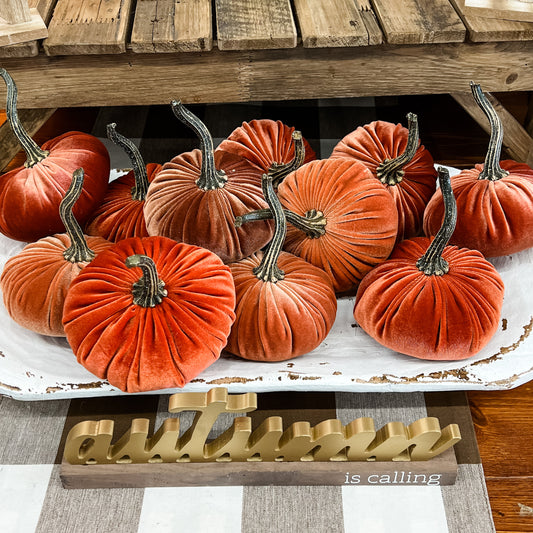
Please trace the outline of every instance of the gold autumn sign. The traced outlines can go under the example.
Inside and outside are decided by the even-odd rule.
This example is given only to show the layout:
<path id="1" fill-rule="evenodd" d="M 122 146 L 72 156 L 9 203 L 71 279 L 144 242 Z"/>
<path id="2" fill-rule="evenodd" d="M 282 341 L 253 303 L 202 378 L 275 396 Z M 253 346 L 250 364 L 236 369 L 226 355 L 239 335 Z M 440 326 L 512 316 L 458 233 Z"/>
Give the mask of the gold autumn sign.
<path id="1" fill-rule="evenodd" d="M 420 419 L 407 426 L 400 422 L 390 422 L 376 432 L 372 418 L 365 417 L 354 420 L 345 426 L 337 419 L 326 420 L 312 427 L 307 421 L 296 422 L 284 430 L 282 417 L 276 416 L 268 417 L 256 429 L 252 429 L 251 418 L 246 416 L 234 418 L 232 426 L 215 439 L 208 441 L 209 433 L 221 413 L 247 413 L 257 409 L 257 396 L 253 393 L 229 395 L 226 388 L 215 388 L 206 393 L 178 393 L 169 397 L 169 413 L 196 412 L 192 425 L 180 436 L 180 418 L 167 418 L 155 433 L 149 437 L 149 419 L 133 419 L 129 430 L 113 444 L 114 424 L 113 420 L 84 421 L 74 426 L 68 434 L 65 446 L 65 460 L 72 464 L 88 464 L 240 461 L 424 461 L 436 456 L 457 443 L 461 438 L 458 426 L 452 423 L 441 430 L 438 419 L 430 417 Z"/>

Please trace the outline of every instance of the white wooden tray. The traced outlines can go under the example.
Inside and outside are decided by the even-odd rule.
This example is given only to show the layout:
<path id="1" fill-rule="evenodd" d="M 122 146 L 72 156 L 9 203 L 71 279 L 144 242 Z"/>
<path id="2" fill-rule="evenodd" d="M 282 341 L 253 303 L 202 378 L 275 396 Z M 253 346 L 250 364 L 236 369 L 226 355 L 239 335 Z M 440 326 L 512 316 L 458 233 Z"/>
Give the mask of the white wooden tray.
<path id="1" fill-rule="evenodd" d="M 533 304 L 531 299 L 533 282 L 533 248 L 515 255 L 499 258 L 492 261 L 502 276 L 505 286 L 505 296 L 499 330 L 484 349 L 473 358 L 452 362 L 425 361 L 402 355 L 382 347 L 356 326 L 352 313 L 354 299 L 339 300 L 337 319 L 326 340 L 311 353 L 289 361 L 276 363 L 251 362 L 224 355 L 183 389 L 168 389 L 163 392 L 205 391 L 216 386 L 225 386 L 231 392 L 306 391 L 386 392 L 433 391 L 468 389 L 509 389 L 533 379 Z M 78 364 L 66 340 L 41 336 L 19 326 L 8 316 L 4 306 L 0 302 L 0 394 L 22 400 L 41 400 L 126 394 L 95 377 Z M 8 258 L 20 251 L 24 245 L 0 235 L 0 270 Z"/>

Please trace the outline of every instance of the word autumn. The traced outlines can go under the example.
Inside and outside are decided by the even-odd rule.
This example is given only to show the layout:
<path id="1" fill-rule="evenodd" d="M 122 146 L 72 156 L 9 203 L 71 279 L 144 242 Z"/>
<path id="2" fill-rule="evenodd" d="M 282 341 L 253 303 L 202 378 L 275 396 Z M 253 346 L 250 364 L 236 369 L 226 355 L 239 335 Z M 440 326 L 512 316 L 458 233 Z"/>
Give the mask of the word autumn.
<path id="1" fill-rule="evenodd" d="M 367 417 L 359 418 L 344 426 L 339 419 L 326 420 L 312 427 L 309 422 L 295 422 L 284 430 L 282 417 L 270 416 L 253 431 L 250 417 L 236 417 L 229 428 L 214 440 L 208 440 L 209 433 L 221 413 L 247 413 L 257 408 L 257 398 L 255 393 L 228 395 L 226 388 L 215 388 L 206 393 L 180 393 L 172 395 L 169 400 L 169 413 L 195 411 L 195 417 L 190 427 L 180 435 L 180 418 L 167 418 L 155 434 L 149 436 L 149 419 L 133 419 L 129 430 L 113 444 L 114 424 L 113 420 L 85 421 L 74 426 L 68 434 L 65 446 L 65 460 L 72 464 L 151 463 L 172 462 L 261 461 L 394 461 L 427 460 L 445 451 L 461 439 L 458 426 L 452 423 L 441 430 L 438 419 L 430 417 L 420 419 L 407 426 L 400 422 L 390 422 L 376 432 L 373 419 Z"/>

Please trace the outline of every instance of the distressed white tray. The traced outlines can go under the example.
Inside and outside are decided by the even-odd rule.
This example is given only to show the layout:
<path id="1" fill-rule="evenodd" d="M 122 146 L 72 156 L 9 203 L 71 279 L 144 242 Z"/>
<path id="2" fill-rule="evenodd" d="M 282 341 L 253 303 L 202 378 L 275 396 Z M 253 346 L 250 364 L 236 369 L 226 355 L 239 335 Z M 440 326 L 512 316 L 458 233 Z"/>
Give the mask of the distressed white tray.
<path id="1" fill-rule="evenodd" d="M 505 286 L 505 296 L 499 330 L 483 350 L 471 359 L 452 362 L 426 361 L 402 355 L 382 347 L 356 326 L 352 313 L 354 299 L 340 299 L 336 321 L 326 340 L 313 352 L 289 361 L 276 363 L 249 362 L 225 355 L 182 389 L 165 389 L 165 393 L 184 391 L 205 391 L 216 386 L 224 386 L 231 392 L 310 391 L 380 392 L 435 391 L 469 389 L 510 389 L 533 379 L 533 301 L 533 248 L 515 255 L 499 258 L 492 261 L 502 276 Z M 38 335 L 19 326 L 8 316 L 4 306 L 0 302 L 0 394 L 22 400 L 41 400 L 126 394 L 94 376 L 78 364 L 66 340 Z M 20 251 L 24 245 L 0 235 L 0 270 L 8 258 Z"/>

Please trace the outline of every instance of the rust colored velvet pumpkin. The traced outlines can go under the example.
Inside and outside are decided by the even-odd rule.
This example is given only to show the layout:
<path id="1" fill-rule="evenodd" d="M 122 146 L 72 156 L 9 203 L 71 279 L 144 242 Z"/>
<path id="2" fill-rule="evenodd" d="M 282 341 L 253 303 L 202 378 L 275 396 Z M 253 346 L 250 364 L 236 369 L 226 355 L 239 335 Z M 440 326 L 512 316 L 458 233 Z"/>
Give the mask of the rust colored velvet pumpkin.
<path id="1" fill-rule="evenodd" d="M 174 241 L 163 237 L 124 239 L 97 256 L 72 284 L 65 303 L 64 324 L 68 340 L 79 362 L 92 373 L 126 392 L 138 392 L 183 386 L 216 360 L 224 346 L 234 318 L 235 293 L 231 273 L 216 255 L 202 248 Z"/>
<path id="2" fill-rule="evenodd" d="M 63 220 L 68 233 L 45 237 L 33 243 L 27 244 L 21 252 L 7 261 L 1 276 L 0 281 L 5 306 L 9 315 L 20 325 L 35 332 L 50 336 L 65 336 L 62 321 L 64 303 L 69 286 L 87 264 L 100 252 L 108 248 L 112 243 L 100 237 L 84 237 L 79 226 L 72 214 L 72 206 L 81 192 L 83 181 L 83 173 L 81 169 L 74 173 L 72 185 L 60 206 Z"/>
<path id="3" fill-rule="evenodd" d="M 191 127 L 200 136 L 202 149 L 184 153 L 167 162 L 150 184 L 145 202 L 144 212 L 148 233 L 207 248 L 221 257 L 225 263 L 238 260 L 260 249 L 269 242 L 272 235 L 272 225 L 268 220 L 252 227 L 235 228 L 234 221 L 236 217 L 249 211 L 266 207 L 261 190 L 261 171 L 243 159 L 214 150 L 212 138 L 204 124 L 178 102 L 173 102 L 173 110 L 177 117 Z"/>
<path id="4" fill-rule="evenodd" d="M 432 155 L 419 143 L 417 115 L 408 113 L 409 128 L 383 121 L 376 121 L 355 130 L 344 137 L 333 150 L 331 158 L 348 157 L 356 159 L 366 165 L 385 186 L 394 199 L 398 212 L 398 232 L 397 241 L 416 236 L 421 234 L 424 210 L 436 187 L 436 172 Z"/>
<path id="5" fill-rule="evenodd" d="M 484 165 L 475 165 L 475 168 L 464 170 L 452 179 L 452 186 L 457 203 L 458 214 L 465 225 L 458 226 L 450 239 L 450 243 L 478 250 L 486 257 L 496 257 L 514 253 L 533 247 L 533 170 L 528 165 L 509 160 L 499 161 L 503 136 L 503 130 L 501 122 L 496 111 L 477 84 L 471 84 L 473 94 L 476 101 L 489 119 L 491 126 L 491 137 Z M 429 202 L 424 215 L 424 230 L 427 236 L 435 234 L 443 218 L 444 206 L 441 192 L 437 191 Z"/>
<path id="6" fill-rule="evenodd" d="M 244 158 L 257 167 L 263 172 L 272 174 L 281 171 L 285 171 L 289 166 L 293 168 L 293 161 L 297 155 L 292 138 L 295 128 L 288 126 L 281 122 L 268 119 L 256 119 L 249 122 L 243 122 L 241 126 L 235 129 L 219 146 L 217 149 Z M 316 155 L 307 141 L 302 138 L 302 159 L 297 166 L 315 159 Z M 277 186 L 277 181 L 274 176 L 273 184 Z"/>
<path id="7" fill-rule="evenodd" d="M 149 184 L 162 167 L 160 164 L 152 163 L 145 164 L 139 151 L 133 142 L 116 132 L 116 124 L 112 123 L 107 126 L 108 137 L 116 144 L 124 149 L 130 157 L 133 168 L 130 172 L 112 181 L 102 202 L 88 222 L 85 231 L 90 235 L 97 235 L 114 242 L 130 237 L 148 237 L 144 215 L 144 203 Z"/>
<path id="8" fill-rule="evenodd" d="M 266 184 L 265 196 L 273 211 L 276 231 L 266 253 L 260 252 L 229 265 L 234 278 L 237 302 L 236 307 L 236 318 L 226 346 L 227 351 L 245 359 L 261 361 L 278 361 L 290 359 L 304 354 L 314 349 L 324 340 L 335 320 L 337 303 L 330 279 L 324 271 L 291 254 L 281 251 L 286 229 L 286 223 L 282 208 L 274 192 L 272 178 L 265 175 L 264 179 Z"/>
<path id="9" fill-rule="evenodd" d="M 100 204 L 107 189 L 110 169 L 109 155 L 103 143 L 94 136 L 80 132 L 72 131 L 48 141 L 40 149 L 20 125 L 16 110 L 17 91 L 12 79 L 4 69 L 0 69 L 0 74 L 6 83 L 8 90 L 6 114 L 11 128 L 28 156 L 25 165 L 7 172 L 0 177 L 0 232 L 13 239 L 25 242 L 31 242 L 45 236 L 63 232 L 65 229 L 59 215 L 59 205 L 70 184 L 73 172 L 80 167 L 85 170 L 85 185 L 79 200 L 74 209 L 74 214 L 79 223 L 84 225 L 91 212 Z"/>
<path id="10" fill-rule="evenodd" d="M 393 350 L 422 359 L 447 360 L 459 360 L 473 356 L 484 347 L 497 330 L 503 301 L 504 287 L 498 272 L 478 251 L 446 245 L 455 225 L 456 210 L 447 170 L 443 169 L 438 173 L 446 204 L 446 216 L 441 229 L 433 240 L 423 237 L 406 240 L 398 245 L 389 259 L 371 271 L 361 282 L 356 298 L 354 317 L 365 332 L 383 345 Z"/>

